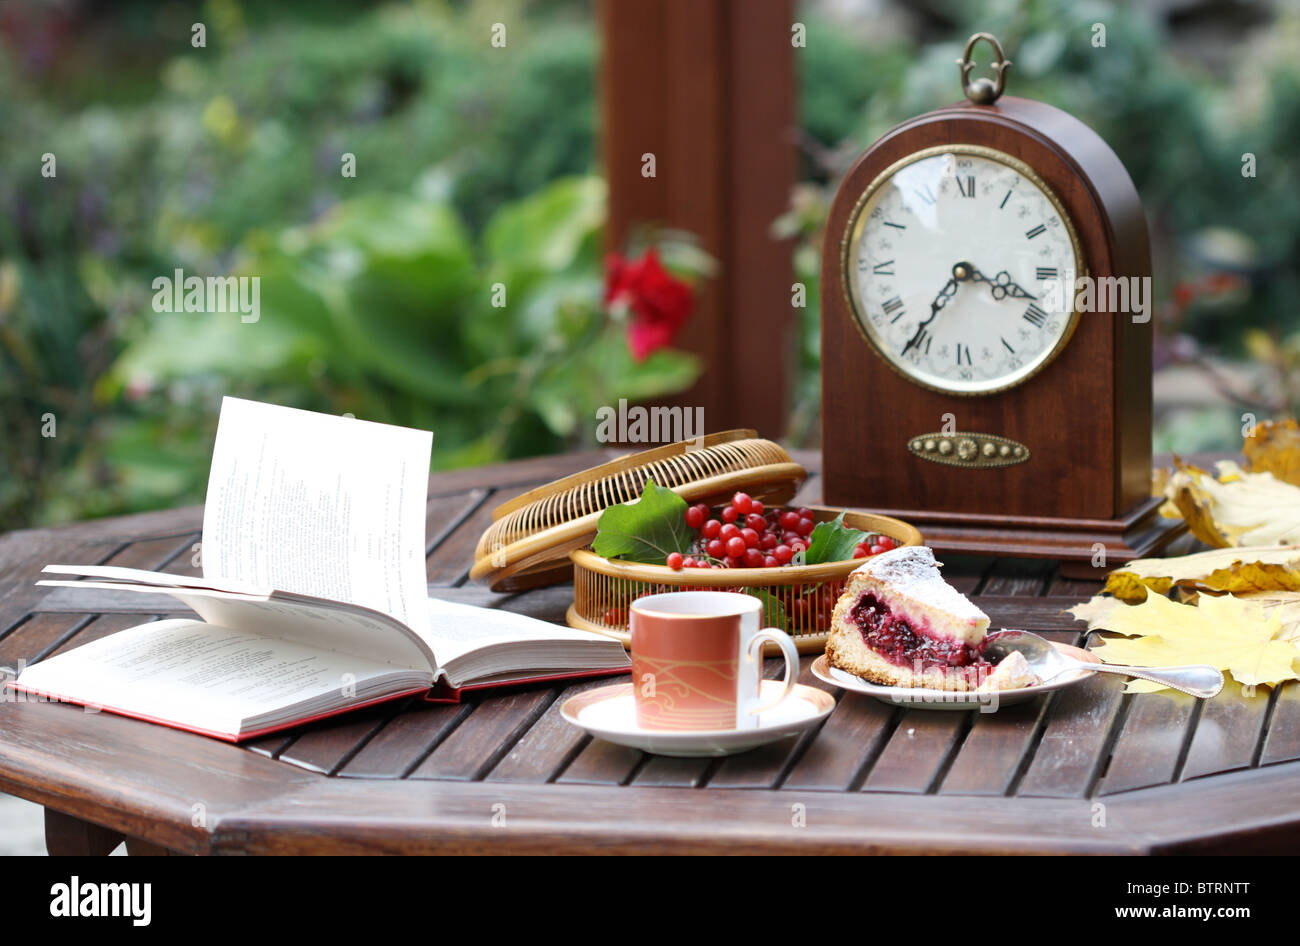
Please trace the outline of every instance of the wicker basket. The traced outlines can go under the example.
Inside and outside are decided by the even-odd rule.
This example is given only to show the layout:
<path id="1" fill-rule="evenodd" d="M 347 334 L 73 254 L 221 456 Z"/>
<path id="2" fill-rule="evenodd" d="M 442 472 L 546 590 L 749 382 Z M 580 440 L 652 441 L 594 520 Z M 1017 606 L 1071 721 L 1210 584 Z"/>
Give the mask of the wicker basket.
<path id="1" fill-rule="evenodd" d="M 493 591 L 513 591 L 566 581 L 573 575 L 568 553 L 590 543 L 595 536 L 598 517 L 606 507 L 638 499 L 648 477 L 692 503 L 721 503 L 737 491 L 745 491 L 772 506 L 790 500 L 806 477 L 806 472 L 780 445 L 757 437 L 754 430 L 740 429 L 708 435 L 701 443 L 680 442 L 626 456 L 531 490 L 494 509 L 492 523 L 479 539 L 470 576 L 474 581 L 488 581 Z"/>
<path id="2" fill-rule="evenodd" d="M 722 569 L 678 569 L 603 558 L 584 548 L 571 551 L 575 586 L 575 601 L 566 614 L 569 625 L 614 636 L 630 646 L 627 623 L 628 605 L 636 598 L 649 594 L 687 590 L 723 590 L 754 593 L 764 601 L 764 626 L 783 626 L 794 638 L 801 653 L 821 652 L 829 631 L 829 616 L 850 572 L 863 563 L 860 559 L 804 566 Z M 900 545 L 920 545 L 923 538 L 918 530 L 905 522 L 886 516 L 849 511 L 845 516 L 845 524 L 863 531 L 887 535 Z M 816 522 L 833 520 L 841 510 L 812 506 Z"/>

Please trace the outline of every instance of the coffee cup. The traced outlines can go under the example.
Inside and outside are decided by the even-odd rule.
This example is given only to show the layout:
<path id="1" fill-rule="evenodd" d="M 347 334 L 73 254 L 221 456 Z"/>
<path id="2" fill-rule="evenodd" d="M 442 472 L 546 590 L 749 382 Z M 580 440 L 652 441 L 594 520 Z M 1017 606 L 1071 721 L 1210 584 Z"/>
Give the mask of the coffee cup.
<path id="1" fill-rule="evenodd" d="M 761 712 L 772 709 L 792 694 L 798 671 L 798 652 L 791 637 L 778 628 L 760 628 L 763 601 L 751 595 L 729 592 L 689 591 L 649 595 L 634 600 L 630 606 L 631 654 L 637 722 L 642 729 L 708 731 L 758 728 Z M 761 696 L 763 643 L 771 640 L 780 648 L 786 664 L 781 695 L 764 702 Z"/>

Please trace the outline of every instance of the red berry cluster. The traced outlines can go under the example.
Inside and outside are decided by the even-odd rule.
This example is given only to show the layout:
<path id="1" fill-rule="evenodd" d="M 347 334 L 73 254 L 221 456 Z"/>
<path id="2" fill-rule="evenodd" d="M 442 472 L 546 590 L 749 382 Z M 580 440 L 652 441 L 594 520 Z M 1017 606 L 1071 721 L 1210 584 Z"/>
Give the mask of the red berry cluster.
<path id="1" fill-rule="evenodd" d="M 705 568 L 776 567 L 789 565 L 798 552 L 806 550 L 816 524 L 812 510 L 806 507 L 782 511 L 766 509 L 763 503 L 742 492 L 737 492 L 714 518 L 709 507 L 702 503 L 688 507 L 685 513 L 686 524 L 699 533 L 687 555 L 676 552 L 668 554 L 666 564 L 671 568 Z M 869 535 L 855 550 L 854 557 L 861 558 L 894 548 L 896 543 L 886 535 Z"/>
<path id="2" fill-rule="evenodd" d="M 891 537 L 883 535 L 870 535 L 855 547 L 853 558 L 863 558 L 876 555 L 897 548 L 897 543 Z"/>

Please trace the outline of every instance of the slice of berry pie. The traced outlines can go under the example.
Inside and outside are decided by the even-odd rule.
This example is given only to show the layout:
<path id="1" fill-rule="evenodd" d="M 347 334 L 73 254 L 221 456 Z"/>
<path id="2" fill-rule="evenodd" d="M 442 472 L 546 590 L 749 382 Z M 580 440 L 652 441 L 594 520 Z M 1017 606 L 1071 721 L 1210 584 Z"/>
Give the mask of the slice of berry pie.
<path id="1" fill-rule="evenodd" d="M 873 557 L 851 574 L 832 615 L 832 627 L 826 650 L 828 661 L 835 667 L 881 685 L 958 691 L 1019 688 L 1038 682 L 1020 653 L 1004 659 L 996 667 L 982 655 L 989 617 L 941 577 L 932 550 L 923 546 L 904 546 Z"/>

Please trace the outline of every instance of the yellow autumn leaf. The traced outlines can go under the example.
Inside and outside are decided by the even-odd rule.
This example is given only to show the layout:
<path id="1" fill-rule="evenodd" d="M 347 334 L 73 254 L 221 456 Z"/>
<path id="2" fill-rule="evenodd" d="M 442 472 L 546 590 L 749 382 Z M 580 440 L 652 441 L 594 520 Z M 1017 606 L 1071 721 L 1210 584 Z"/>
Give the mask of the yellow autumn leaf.
<path id="1" fill-rule="evenodd" d="M 1279 639 L 1300 643 L 1300 591 L 1262 591 L 1238 594 L 1237 596 L 1263 607 L 1265 614 L 1270 614 L 1276 609 L 1281 618 L 1281 630 L 1278 635 Z"/>
<path id="2" fill-rule="evenodd" d="M 1095 598 L 1069 612 L 1088 622 L 1089 628 L 1124 636 L 1105 638 L 1092 649 L 1103 662 L 1147 667 L 1207 664 L 1226 672 L 1242 685 L 1274 685 L 1285 680 L 1300 679 L 1295 663 L 1300 656 L 1300 645 L 1281 639 L 1282 617 L 1278 608 L 1269 613 L 1260 605 L 1231 595 L 1200 597 L 1196 606 L 1177 603 L 1154 593 L 1139 605 L 1125 605 L 1113 598 Z M 1148 681 L 1130 680 L 1128 692 L 1150 692 L 1164 688 Z"/>
<path id="3" fill-rule="evenodd" d="M 1123 600 L 1135 602 L 1145 599 L 1147 588 L 1164 595 L 1176 582 L 1183 589 L 1238 592 L 1273 591 L 1300 591 L 1300 546 L 1268 546 L 1263 547 L 1219 549 L 1183 556 L 1134 560 L 1109 573 L 1104 590 Z"/>
<path id="4" fill-rule="evenodd" d="M 1077 619 L 1086 622 L 1090 630 L 1097 628 L 1109 626 L 1111 616 L 1116 610 L 1129 607 L 1116 598 L 1097 595 L 1086 601 L 1066 611 Z"/>
<path id="5" fill-rule="evenodd" d="M 1288 591 L 1260 591 L 1256 592 L 1238 592 L 1234 596 L 1254 603 L 1262 607 L 1267 615 L 1276 607 L 1281 617 L 1281 628 L 1277 639 L 1294 642 L 1300 645 L 1300 592 Z M 1195 605 L 1202 595 L 1219 595 L 1223 592 L 1203 592 L 1180 585 L 1177 589 L 1179 602 Z"/>
<path id="6" fill-rule="evenodd" d="M 1170 478 L 1166 491 L 1167 500 L 1177 506 L 1196 538 L 1216 547 L 1242 546 L 1300 545 L 1300 488 L 1279 480 L 1270 473 L 1255 473 L 1244 471 L 1233 461 L 1220 461 L 1217 465 L 1218 477 L 1176 460 L 1178 469 Z"/>
<path id="7" fill-rule="evenodd" d="M 1167 480 L 1165 490 L 1166 501 L 1160 506 L 1160 514 L 1166 518 L 1183 518 L 1194 536 L 1203 542 L 1215 547 L 1224 547 L 1229 545 L 1215 524 L 1209 510 L 1210 500 L 1198 486 L 1203 479 L 1213 478 L 1209 472 L 1190 464 L 1184 464 L 1176 455 L 1174 459 L 1176 469 Z"/>
<path id="8" fill-rule="evenodd" d="M 1167 575 L 1143 575 L 1135 573 L 1126 566 L 1125 570 L 1115 571 L 1108 574 L 1103 591 L 1113 595 L 1120 600 L 1131 603 L 1141 602 L 1147 595 L 1148 589 L 1162 595 L 1167 594 L 1175 582 Z"/>
<path id="9" fill-rule="evenodd" d="M 1251 472 L 1271 472 L 1278 480 L 1300 487 L 1300 426 L 1294 418 L 1287 418 L 1279 421 L 1263 421 L 1255 425 L 1252 434 L 1245 439 L 1243 450 Z"/>
<path id="10" fill-rule="evenodd" d="M 1169 469 L 1164 467 L 1153 467 L 1151 477 L 1151 496 L 1156 497 L 1164 497 L 1166 489 L 1171 473 Z"/>

